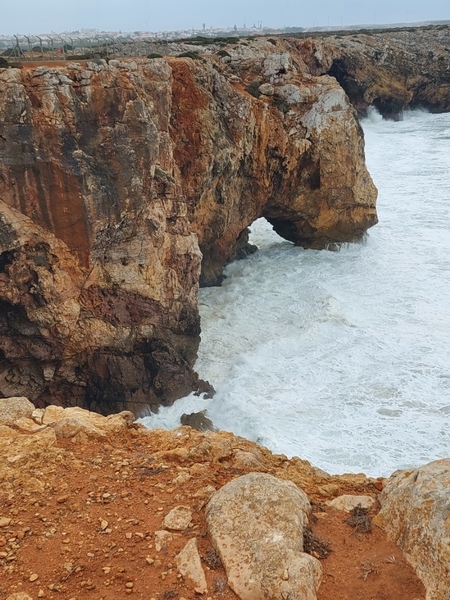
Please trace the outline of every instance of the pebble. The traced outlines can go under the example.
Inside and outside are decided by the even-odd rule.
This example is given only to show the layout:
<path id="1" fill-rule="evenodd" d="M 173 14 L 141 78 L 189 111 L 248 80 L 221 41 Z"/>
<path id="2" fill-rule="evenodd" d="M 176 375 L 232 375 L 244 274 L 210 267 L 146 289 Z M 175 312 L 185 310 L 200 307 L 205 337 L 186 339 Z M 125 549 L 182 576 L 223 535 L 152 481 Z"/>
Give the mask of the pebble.
<path id="1" fill-rule="evenodd" d="M 39 578 L 38 574 L 34 573 L 30 575 L 29 580 L 30 582 L 34 582 L 35 581 Z"/>
<path id="2" fill-rule="evenodd" d="M 10 518 L 5 517 L 1 517 L 0 520 L 0 527 L 6 527 L 10 525 L 12 519 Z"/>

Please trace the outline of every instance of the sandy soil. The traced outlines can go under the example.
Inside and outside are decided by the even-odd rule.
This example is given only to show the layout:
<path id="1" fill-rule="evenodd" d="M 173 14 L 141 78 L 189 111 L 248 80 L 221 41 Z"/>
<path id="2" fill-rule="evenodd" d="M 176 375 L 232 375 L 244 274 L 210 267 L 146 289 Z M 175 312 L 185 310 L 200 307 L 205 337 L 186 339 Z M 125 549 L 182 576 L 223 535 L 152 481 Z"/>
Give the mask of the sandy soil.
<path id="1" fill-rule="evenodd" d="M 206 532 L 204 508 L 213 489 L 252 469 L 238 469 L 219 462 L 196 462 L 177 464 L 176 460 L 163 462 L 153 457 L 159 449 L 157 440 L 134 429 L 108 443 L 97 441 L 81 444 L 60 440 L 55 454 L 35 458 L 29 465 L 30 471 L 26 476 L 46 486 L 45 491 L 32 491 L 18 479 L 12 487 L 0 489 L 0 580 L 0 600 L 5 599 L 14 592 L 27 592 L 32 598 L 113 600 L 128 597 L 162 600 L 173 598 L 198 599 L 189 580 L 185 580 L 177 573 L 174 557 L 192 537 L 196 538 L 206 574 L 209 592 L 207 598 L 225 600 L 238 598 L 227 586 L 225 573 L 212 548 Z M 371 534 L 358 534 L 343 520 L 348 516 L 317 503 L 310 523 L 314 534 L 321 540 L 330 542 L 332 553 L 322 561 L 324 576 L 317 600 L 424 600 L 424 589 L 396 546 L 388 541 L 381 529 L 374 527 Z M 161 529 L 164 516 L 177 505 L 190 506 L 194 519 L 186 531 L 176 534 L 157 551 L 154 533 Z M 346 493 L 356 493 L 349 484 Z"/>

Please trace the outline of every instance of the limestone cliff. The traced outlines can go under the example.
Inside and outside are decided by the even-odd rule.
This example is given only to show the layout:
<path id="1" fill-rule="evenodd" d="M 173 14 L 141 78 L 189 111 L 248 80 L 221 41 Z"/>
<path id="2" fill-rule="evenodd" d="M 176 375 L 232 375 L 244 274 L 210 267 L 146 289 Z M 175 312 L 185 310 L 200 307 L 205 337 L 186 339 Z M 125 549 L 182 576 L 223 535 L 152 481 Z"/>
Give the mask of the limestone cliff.
<path id="1" fill-rule="evenodd" d="M 404 109 L 424 108 L 433 112 L 450 112 L 450 26 L 442 25 L 420 28 L 403 28 L 395 30 L 352 32 L 343 32 L 313 39 L 291 41 L 296 53 L 300 53 L 310 73 L 317 75 L 326 73 L 335 77 L 343 87 L 353 104 L 361 115 L 365 115 L 369 106 L 374 105 L 385 118 L 399 119 Z"/>
<path id="2" fill-rule="evenodd" d="M 238 57 L 231 62 L 216 54 L 197 60 L 189 58 L 144 59 L 76 64 L 55 68 L 42 66 L 0 70 L 0 396 L 23 394 L 42 407 L 49 402 L 90 407 L 104 413 L 130 407 L 139 413 L 143 407 L 168 403 L 200 385 L 192 370 L 199 340 L 197 294 L 200 277 L 205 285 L 219 281 L 223 266 L 246 247 L 247 226 L 264 215 L 283 237 L 306 247 L 318 248 L 360 238 L 376 220 L 376 191 L 365 168 L 362 134 L 354 111 L 341 87 L 331 77 L 304 74 L 298 59 L 262 40 L 236 50 Z"/>

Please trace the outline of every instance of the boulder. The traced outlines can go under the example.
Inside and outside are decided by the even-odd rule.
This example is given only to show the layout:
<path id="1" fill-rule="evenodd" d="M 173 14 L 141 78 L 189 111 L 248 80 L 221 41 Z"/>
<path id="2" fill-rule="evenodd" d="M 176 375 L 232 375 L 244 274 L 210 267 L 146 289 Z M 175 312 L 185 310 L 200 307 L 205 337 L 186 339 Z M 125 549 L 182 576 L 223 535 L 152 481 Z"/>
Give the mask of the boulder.
<path id="1" fill-rule="evenodd" d="M 389 538 L 398 544 L 424 584 L 427 592 L 426 600 L 450 600 L 450 459 L 441 459 L 414 470 L 396 472 L 388 481 L 379 498 L 382 507 L 374 522 L 385 530 Z"/>
<path id="2" fill-rule="evenodd" d="M 342 495 L 332 500 L 327 502 L 327 505 L 334 509 L 343 511 L 350 512 L 359 505 L 362 508 L 368 509 L 372 507 L 375 502 L 375 499 L 369 496 Z"/>
<path id="3" fill-rule="evenodd" d="M 134 422 L 135 418 L 132 412 L 128 411 L 123 411 L 117 414 L 113 414 L 106 417 L 97 413 L 78 407 L 73 407 L 65 408 L 58 406 L 51 405 L 46 407 L 45 411 L 42 416 L 38 416 L 38 422 L 41 420 L 43 424 L 51 426 L 55 431 L 58 437 L 73 438 L 79 434 L 78 438 L 101 437 L 115 435 L 125 430 Z"/>
<path id="4" fill-rule="evenodd" d="M 209 534 L 225 568 L 229 585 L 241 600 L 280 600 L 288 598 L 292 600 L 315 600 L 317 590 L 320 584 L 322 570 L 319 561 L 303 552 L 303 533 L 311 508 L 307 496 L 291 482 L 280 480 L 268 474 L 251 473 L 231 481 L 215 493 L 207 506 L 206 515 Z"/>
<path id="5" fill-rule="evenodd" d="M 78 437 L 81 442 L 89 438 L 97 438 L 106 437 L 103 431 L 99 430 L 88 421 L 81 418 L 71 417 L 67 417 L 50 424 L 50 426 L 55 432 L 57 437 L 69 439 Z"/>
<path id="6" fill-rule="evenodd" d="M 25 397 L 10 397 L 0 399 L 0 424 L 8 426 L 14 425 L 17 420 L 24 417 L 26 418 L 30 418 L 35 408 L 33 404 Z"/>

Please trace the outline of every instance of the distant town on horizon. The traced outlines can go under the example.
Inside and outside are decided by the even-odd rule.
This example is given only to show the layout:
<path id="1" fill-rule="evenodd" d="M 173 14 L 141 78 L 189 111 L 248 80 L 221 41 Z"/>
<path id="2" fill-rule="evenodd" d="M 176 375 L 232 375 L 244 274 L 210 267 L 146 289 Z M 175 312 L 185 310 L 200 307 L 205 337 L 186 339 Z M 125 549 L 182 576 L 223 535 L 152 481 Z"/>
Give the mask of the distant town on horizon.
<path id="1" fill-rule="evenodd" d="M 290 26 L 279 28 L 264 26 L 259 22 L 249 26 L 245 24 L 238 26 L 214 28 L 204 25 L 198 29 L 151 31 L 147 30 L 123 31 L 109 31 L 93 28 L 82 28 L 77 30 L 57 32 L 53 31 L 36 34 L 32 33 L 18 32 L 11 34 L 0 33 L 0 40 L 12 40 L 18 37 L 35 39 L 57 37 L 71 38 L 70 36 L 84 37 L 95 36 L 105 37 L 131 36 L 171 40 L 193 37 L 201 35 L 212 37 L 239 35 L 276 35 L 313 32 L 353 31 L 364 29 L 370 29 L 375 30 L 379 29 L 405 27 L 418 27 L 442 25 L 450 24 L 450 20 L 437 20 L 433 21 L 409 22 L 396 23 L 346 25 L 342 24 L 338 26 L 314 25 L 312 27 Z"/>

